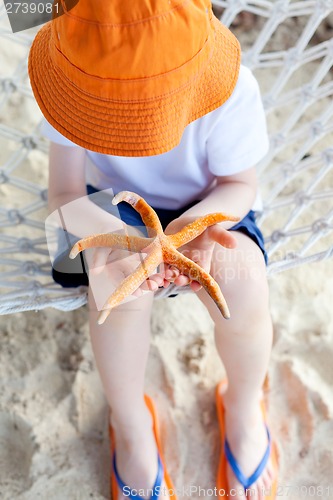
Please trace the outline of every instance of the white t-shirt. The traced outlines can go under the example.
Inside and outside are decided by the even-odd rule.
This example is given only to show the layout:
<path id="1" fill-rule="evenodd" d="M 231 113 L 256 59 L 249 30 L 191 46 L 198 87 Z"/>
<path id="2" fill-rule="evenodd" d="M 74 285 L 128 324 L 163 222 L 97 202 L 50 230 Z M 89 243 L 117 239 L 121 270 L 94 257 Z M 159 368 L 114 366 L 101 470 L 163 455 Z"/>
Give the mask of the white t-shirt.
<path id="1" fill-rule="evenodd" d="M 258 84 L 250 69 L 241 65 L 239 76 L 234 92 L 222 106 L 189 124 L 184 131 L 180 144 L 164 154 L 146 157 L 127 157 L 107 155 L 86 150 L 86 182 L 99 190 L 112 188 L 114 193 L 124 190 L 134 191 L 143 196 L 150 205 L 157 208 L 178 209 L 193 201 L 202 199 L 213 185 L 216 176 L 227 176 L 235 174 L 255 166 L 268 152 L 269 146 L 265 115 L 262 103 Z M 52 141 L 66 146 L 80 147 L 66 138 L 44 120 L 41 132 Z M 261 202 L 258 196 L 252 209 L 257 210 L 261 208 Z"/>

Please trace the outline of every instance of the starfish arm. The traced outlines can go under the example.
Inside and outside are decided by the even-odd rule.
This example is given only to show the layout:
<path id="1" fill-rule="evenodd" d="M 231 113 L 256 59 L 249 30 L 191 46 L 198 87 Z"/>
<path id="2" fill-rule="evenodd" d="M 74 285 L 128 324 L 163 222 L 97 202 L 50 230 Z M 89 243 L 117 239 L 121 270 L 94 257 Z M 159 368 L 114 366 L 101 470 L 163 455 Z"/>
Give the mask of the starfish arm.
<path id="1" fill-rule="evenodd" d="M 153 272 L 162 261 L 162 254 L 160 250 L 154 249 L 133 272 L 133 273 L 126 277 L 111 295 L 103 307 L 103 309 L 98 318 L 98 324 L 102 324 L 108 316 L 113 308 L 120 304 L 123 300 L 134 292 Z"/>
<path id="2" fill-rule="evenodd" d="M 199 282 L 211 297 L 214 301 L 225 319 L 230 319 L 230 313 L 225 299 L 219 286 L 212 276 L 208 273 L 196 263 L 176 250 L 175 251 L 164 254 L 164 261 L 177 267 L 180 271 L 191 279 Z"/>
<path id="3" fill-rule="evenodd" d="M 163 234 L 163 229 L 156 213 L 148 204 L 144 199 L 137 194 L 129 191 L 121 191 L 113 198 L 112 203 L 115 205 L 122 201 L 125 201 L 131 205 L 140 214 L 143 221 L 147 229 L 149 236 L 154 236 L 157 234 Z"/>
<path id="4" fill-rule="evenodd" d="M 139 252 L 150 244 L 154 240 L 152 239 L 135 236 L 131 236 L 107 233 L 102 233 L 100 234 L 92 235 L 80 240 L 73 246 L 69 255 L 70 258 L 73 259 L 82 251 L 88 248 L 95 247 L 115 247 L 130 250 L 128 251 Z"/>
<path id="5" fill-rule="evenodd" d="M 206 228 L 213 225 L 223 221 L 234 221 L 236 222 L 240 220 L 239 217 L 234 216 L 222 213 L 212 213 L 199 218 L 187 225 L 180 231 L 173 235 L 168 235 L 168 238 L 173 245 L 177 248 L 184 245 L 198 236 L 204 232 Z"/>

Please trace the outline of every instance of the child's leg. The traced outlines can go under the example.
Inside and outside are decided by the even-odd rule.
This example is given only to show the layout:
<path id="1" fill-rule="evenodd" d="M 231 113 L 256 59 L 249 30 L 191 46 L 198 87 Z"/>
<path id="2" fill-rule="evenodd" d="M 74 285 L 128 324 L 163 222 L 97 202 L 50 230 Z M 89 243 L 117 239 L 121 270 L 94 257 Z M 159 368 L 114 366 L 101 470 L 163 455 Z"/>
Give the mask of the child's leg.
<path id="1" fill-rule="evenodd" d="M 97 325 L 98 312 L 89 291 L 90 329 L 91 340 L 96 363 L 102 382 L 107 400 L 112 411 L 111 422 L 115 435 L 117 466 L 121 478 L 130 488 L 145 489 L 152 488 L 157 474 L 157 449 L 152 427 L 152 420 L 151 415 L 144 402 L 144 379 L 150 341 L 150 316 L 153 299 L 153 294 L 147 294 L 131 302 L 119 306 L 112 311 L 103 325 Z M 119 498 L 127 498 L 121 495 L 119 489 Z"/>
<path id="2" fill-rule="evenodd" d="M 202 288 L 197 294 L 209 311 L 215 323 L 215 340 L 217 349 L 226 370 L 229 384 L 228 389 L 224 396 L 226 434 L 231 450 L 245 475 L 249 476 L 253 473 L 263 456 L 267 445 L 267 435 L 263 422 L 259 404 L 262 395 L 261 391 L 268 366 L 272 342 L 272 325 L 269 311 L 268 292 L 265 263 L 261 250 L 250 238 L 235 230 L 234 234 L 238 242 L 237 249 L 228 250 L 216 244 L 212 265 L 211 273 L 219 284 L 230 309 L 231 319 L 225 320 L 212 300 Z M 261 498 L 261 488 L 270 486 L 273 472 L 269 461 L 268 466 L 252 488 L 256 489 L 256 495 L 250 498 Z M 228 466 L 228 480 L 230 488 L 242 488 Z M 245 498 L 240 495 L 232 498 Z"/>

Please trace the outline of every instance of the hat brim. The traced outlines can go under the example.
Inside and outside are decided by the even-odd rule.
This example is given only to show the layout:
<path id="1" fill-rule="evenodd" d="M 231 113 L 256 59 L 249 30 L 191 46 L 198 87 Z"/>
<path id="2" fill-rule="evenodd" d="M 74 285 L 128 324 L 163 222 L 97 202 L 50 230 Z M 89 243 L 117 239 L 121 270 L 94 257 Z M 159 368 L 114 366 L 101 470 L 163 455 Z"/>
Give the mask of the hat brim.
<path id="1" fill-rule="evenodd" d="M 65 137 L 83 148 L 104 154 L 133 157 L 151 156 L 165 153 L 178 145 L 186 126 L 190 123 L 222 105 L 231 95 L 237 82 L 241 54 L 238 41 L 227 28 L 223 26 L 217 18 L 213 17 L 214 41 L 209 60 L 203 69 L 195 75 L 184 85 L 172 92 L 151 100 L 133 101 L 118 101 L 94 96 L 75 85 L 54 62 L 49 51 L 51 36 L 51 22 L 47 23 L 36 35 L 29 56 L 29 74 L 32 88 L 37 102 L 48 122 Z"/>

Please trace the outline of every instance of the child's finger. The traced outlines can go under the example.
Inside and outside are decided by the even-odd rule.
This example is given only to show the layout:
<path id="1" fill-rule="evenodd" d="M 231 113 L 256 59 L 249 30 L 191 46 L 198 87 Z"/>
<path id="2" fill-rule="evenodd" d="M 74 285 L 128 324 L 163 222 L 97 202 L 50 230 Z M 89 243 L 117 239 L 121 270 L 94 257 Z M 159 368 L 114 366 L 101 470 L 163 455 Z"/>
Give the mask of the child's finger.
<path id="1" fill-rule="evenodd" d="M 173 282 L 179 277 L 180 273 L 179 269 L 172 265 L 171 265 L 166 269 L 165 274 L 165 279 L 170 280 L 168 281 Z"/>
<path id="2" fill-rule="evenodd" d="M 196 281 L 192 281 L 191 283 L 190 281 L 190 286 L 193 291 L 195 292 L 199 291 L 202 287 L 202 285 L 200 285 L 200 283 Z"/>
<path id="3" fill-rule="evenodd" d="M 100 274 L 104 268 L 106 264 L 110 252 L 110 248 L 100 248 L 95 250 L 93 255 L 92 260 L 90 267 L 90 272 L 91 272 L 96 275 Z"/>
<path id="4" fill-rule="evenodd" d="M 164 280 L 163 276 L 160 274 L 154 274 L 149 277 L 149 280 L 156 282 L 158 287 L 163 286 Z"/>
<path id="5" fill-rule="evenodd" d="M 191 281 L 189 277 L 185 275 L 182 274 L 174 281 L 175 285 L 180 286 L 184 286 L 188 285 Z"/>
<path id="6" fill-rule="evenodd" d="M 221 227 L 217 226 L 213 226 L 209 228 L 209 235 L 213 240 L 226 248 L 234 249 L 237 245 L 237 241 L 233 234 L 229 231 Z"/>
<path id="7" fill-rule="evenodd" d="M 153 291 L 157 290 L 159 286 L 156 281 L 153 280 L 149 278 L 150 279 L 146 279 L 140 286 L 140 289 L 146 291 Z"/>

